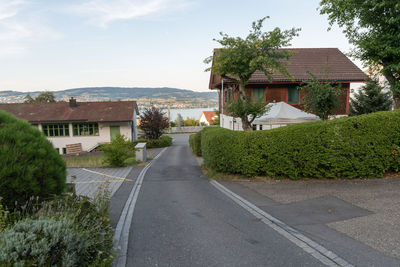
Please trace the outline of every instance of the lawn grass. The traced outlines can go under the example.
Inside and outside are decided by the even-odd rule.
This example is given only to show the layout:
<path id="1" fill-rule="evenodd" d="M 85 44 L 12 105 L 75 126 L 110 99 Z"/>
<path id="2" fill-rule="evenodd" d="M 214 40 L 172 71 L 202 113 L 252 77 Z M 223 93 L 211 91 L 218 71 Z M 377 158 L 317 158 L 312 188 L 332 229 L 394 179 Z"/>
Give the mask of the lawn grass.
<path id="1" fill-rule="evenodd" d="M 69 156 L 64 156 L 63 159 L 68 167 L 111 167 L 103 163 L 104 159 L 104 155 L 102 154 L 96 154 L 95 155 L 91 155 Z M 137 163 L 135 159 L 135 157 L 129 157 L 125 162 L 127 166 L 136 165 Z"/>

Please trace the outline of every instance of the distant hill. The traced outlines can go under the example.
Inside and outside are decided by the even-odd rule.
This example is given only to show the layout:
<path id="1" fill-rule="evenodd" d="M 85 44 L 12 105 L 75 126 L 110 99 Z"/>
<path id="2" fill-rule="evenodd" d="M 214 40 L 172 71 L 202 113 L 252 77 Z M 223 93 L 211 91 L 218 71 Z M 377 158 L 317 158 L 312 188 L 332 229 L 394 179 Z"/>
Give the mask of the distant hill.
<path id="1" fill-rule="evenodd" d="M 162 105 L 169 103 L 185 103 L 188 105 L 194 104 L 194 107 L 198 107 L 197 103 L 201 103 L 201 106 L 216 106 L 218 97 L 217 92 L 199 92 L 188 90 L 173 88 L 142 88 L 134 87 L 130 88 L 126 87 L 89 87 L 87 88 L 77 88 L 58 91 L 51 91 L 55 96 L 58 101 L 62 100 L 67 101 L 70 97 L 74 97 L 79 101 L 97 101 L 120 100 L 124 100 L 131 99 L 138 100 L 138 103 L 147 106 L 151 103 Z M 4 91 L 0 91 L 0 103 L 24 102 L 24 97 L 29 93 L 33 97 L 44 91 L 28 92 Z"/>

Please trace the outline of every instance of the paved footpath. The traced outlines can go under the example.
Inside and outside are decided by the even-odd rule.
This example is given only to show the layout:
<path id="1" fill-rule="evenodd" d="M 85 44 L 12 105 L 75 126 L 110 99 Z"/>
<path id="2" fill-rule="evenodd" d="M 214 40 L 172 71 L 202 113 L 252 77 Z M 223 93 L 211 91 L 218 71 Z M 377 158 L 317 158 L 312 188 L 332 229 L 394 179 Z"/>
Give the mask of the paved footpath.
<path id="1" fill-rule="evenodd" d="M 283 234 L 267 225 L 264 219 L 257 217 L 239 205 L 212 185 L 203 175 L 195 158 L 188 147 L 188 135 L 174 135 L 174 145 L 166 150 L 148 170 L 144 177 L 134 210 L 132 222 L 130 227 L 126 259 L 126 266 L 325 266 L 322 261 L 313 255 L 313 250 L 306 247 L 301 248 L 298 243 L 292 241 L 290 234 Z M 123 184 L 114 196 L 112 203 L 112 216 L 115 225 L 125 200 L 131 191 Z"/>

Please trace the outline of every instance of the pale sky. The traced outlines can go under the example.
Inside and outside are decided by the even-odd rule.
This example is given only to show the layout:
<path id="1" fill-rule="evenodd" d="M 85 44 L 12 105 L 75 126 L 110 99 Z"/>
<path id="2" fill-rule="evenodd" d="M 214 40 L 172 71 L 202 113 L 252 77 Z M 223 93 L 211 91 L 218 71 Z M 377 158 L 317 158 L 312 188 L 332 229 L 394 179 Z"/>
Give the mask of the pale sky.
<path id="1" fill-rule="evenodd" d="M 246 36 L 252 22 L 266 16 L 272 17 L 264 23 L 264 30 L 272 30 L 275 26 L 285 30 L 293 27 L 302 28 L 300 34 L 292 42 L 292 47 L 337 47 L 343 52 L 349 52 L 351 47 L 341 30 L 335 28 L 328 32 L 327 16 L 318 15 L 319 0 L 247 0 L 86 0 L 0 0 L 0 90 L 30 91 L 43 90 L 59 90 L 80 87 L 109 86 L 136 87 L 171 87 L 201 91 L 208 91 L 209 74 L 203 71 L 207 67 L 202 60 L 212 54 L 213 48 L 219 46 L 212 38 L 218 38 L 220 30 L 232 36 Z"/>

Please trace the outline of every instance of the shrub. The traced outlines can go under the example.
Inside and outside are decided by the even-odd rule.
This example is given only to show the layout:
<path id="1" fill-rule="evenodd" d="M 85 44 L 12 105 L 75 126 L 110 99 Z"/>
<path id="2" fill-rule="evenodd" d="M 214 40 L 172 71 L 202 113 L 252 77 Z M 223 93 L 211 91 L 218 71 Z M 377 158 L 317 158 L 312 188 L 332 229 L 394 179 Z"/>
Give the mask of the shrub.
<path id="1" fill-rule="evenodd" d="M 164 130 L 169 127 L 169 121 L 167 117 L 165 117 L 165 113 L 160 109 L 153 106 L 153 107 L 149 108 L 145 108 L 143 112 L 140 116 L 140 129 L 145 133 L 145 137 L 148 139 L 157 139 L 162 136 Z"/>
<path id="2" fill-rule="evenodd" d="M 7 211 L 5 211 L 1 203 L 0 204 L 0 232 L 2 232 L 6 225 L 7 217 Z"/>
<path id="3" fill-rule="evenodd" d="M 134 142 L 133 141 L 134 147 L 137 143 L 144 142 L 146 143 L 146 148 L 158 148 L 167 147 L 172 145 L 172 138 L 168 136 L 161 136 L 160 138 L 156 139 L 146 139 L 142 138 L 137 140 Z"/>
<path id="4" fill-rule="evenodd" d="M 104 159 L 104 163 L 108 165 L 117 167 L 120 166 L 124 166 L 126 165 L 125 161 L 134 155 L 131 142 L 125 140 L 124 136 L 120 135 L 116 135 L 118 136 L 113 140 L 112 140 L 110 144 L 105 144 L 101 145 L 101 149 L 104 153 L 105 158 Z"/>
<path id="5" fill-rule="evenodd" d="M 11 210 L 15 208 L 15 204 L 19 205 L 24 204 L 31 196 L 37 196 L 41 199 L 46 198 L 54 194 L 61 194 L 65 188 L 66 174 L 66 169 L 65 164 L 61 157 L 56 151 L 52 145 L 41 132 L 23 120 L 17 119 L 10 114 L 0 111 L 0 194 L 2 198 L 2 202 L 7 208 Z"/>
<path id="6" fill-rule="evenodd" d="M 196 156 L 202 156 L 201 151 L 201 131 L 197 133 L 189 136 L 189 144 L 193 152 Z"/>
<path id="7" fill-rule="evenodd" d="M 202 131 L 201 138 L 201 150 L 205 165 L 214 170 L 222 172 L 242 174 L 247 176 L 264 175 L 275 177 L 287 177 L 295 179 L 302 177 L 329 178 L 340 177 L 344 178 L 367 177 L 380 177 L 390 171 L 400 171 L 400 110 L 395 110 L 333 120 L 333 121 L 305 123 L 283 127 L 267 131 L 245 132 L 234 132 L 226 129 L 216 128 L 207 128 Z"/>
<path id="8" fill-rule="evenodd" d="M 87 197 L 79 196 L 62 196 L 47 202 L 42 203 L 40 209 L 35 211 L 30 217 L 21 219 L 12 226 L 0 233 L 0 265 L 12 266 L 12 264 L 18 264 L 32 266 L 110 266 L 113 260 L 112 249 L 114 232 L 110 225 L 108 217 L 109 198 L 108 193 L 102 193 L 96 197 L 92 202 Z"/>

